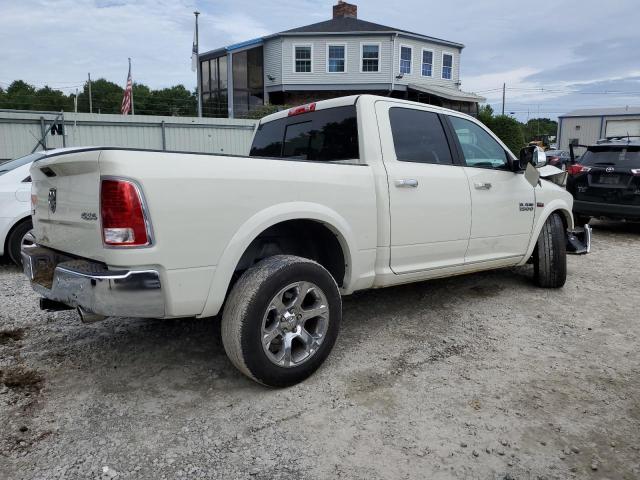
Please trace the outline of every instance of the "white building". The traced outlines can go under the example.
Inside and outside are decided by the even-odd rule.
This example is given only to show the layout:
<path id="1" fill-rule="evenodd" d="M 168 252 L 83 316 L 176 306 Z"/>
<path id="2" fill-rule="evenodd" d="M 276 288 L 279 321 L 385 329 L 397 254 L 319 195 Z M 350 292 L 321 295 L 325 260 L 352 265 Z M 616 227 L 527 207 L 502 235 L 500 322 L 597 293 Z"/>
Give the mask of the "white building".
<path id="1" fill-rule="evenodd" d="M 333 17 L 329 20 L 285 31 L 200 54 L 202 103 L 205 116 L 242 116 L 266 103 L 278 105 L 294 105 L 353 93 L 373 93 L 414 100 L 475 114 L 482 97 L 461 91 L 460 67 L 462 44 L 357 19 L 357 6 L 340 0 L 333 8 Z"/>
<path id="2" fill-rule="evenodd" d="M 598 140 L 608 137 L 633 136 L 640 137 L 640 107 L 628 107 L 582 109 L 573 111 L 558 117 L 558 148 L 562 150 L 569 150 L 569 143 L 585 145 L 593 144 Z"/>

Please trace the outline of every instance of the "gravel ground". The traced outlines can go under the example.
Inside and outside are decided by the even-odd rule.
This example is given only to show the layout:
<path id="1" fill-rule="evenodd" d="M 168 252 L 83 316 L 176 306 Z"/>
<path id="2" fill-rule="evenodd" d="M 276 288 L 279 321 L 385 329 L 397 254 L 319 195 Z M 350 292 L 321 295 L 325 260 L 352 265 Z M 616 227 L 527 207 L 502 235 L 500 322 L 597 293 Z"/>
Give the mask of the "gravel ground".
<path id="1" fill-rule="evenodd" d="M 640 260 L 640 225 L 595 223 L 593 253 L 585 257 L 569 257 L 569 279 L 563 290 L 540 290 L 531 285 L 531 266 L 361 293 L 345 299 L 343 329 L 332 355 L 321 370 L 301 385 L 285 390 L 269 390 L 247 379 L 232 368 L 221 345 L 219 324 L 216 319 L 175 321 L 112 319 L 93 325 L 82 325 L 73 312 L 43 313 L 37 309 L 36 298 L 15 266 L 0 265 L 0 479 L 136 478 L 375 479 L 380 478 L 463 479 L 640 479 L 640 356 L 638 352 L 638 304 Z"/>

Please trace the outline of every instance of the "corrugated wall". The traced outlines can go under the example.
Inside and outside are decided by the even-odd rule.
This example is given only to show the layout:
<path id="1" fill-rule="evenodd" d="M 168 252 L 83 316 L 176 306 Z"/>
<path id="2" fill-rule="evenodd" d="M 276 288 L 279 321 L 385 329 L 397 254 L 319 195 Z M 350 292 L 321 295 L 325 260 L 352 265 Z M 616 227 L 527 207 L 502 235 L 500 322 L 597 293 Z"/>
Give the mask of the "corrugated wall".
<path id="1" fill-rule="evenodd" d="M 588 145 L 596 142 L 600 138 L 600 132 L 602 117 L 564 117 L 559 119 L 559 134 L 558 145 L 559 149 L 569 151 L 569 144 L 572 139 L 577 139 L 579 144 Z"/>
<path id="2" fill-rule="evenodd" d="M 255 126 L 258 121 L 252 120 L 183 117 L 144 116 L 140 115 L 130 116 L 77 113 L 64 113 L 64 136 L 47 134 L 44 142 L 47 148 L 82 146 L 115 146 L 164 150 L 237 154 L 242 155 L 248 153 Z M 31 152 L 42 137 L 42 132 L 49 128 L 52 123 L 62 124 L 62 117 L 56 118 L 57 113 L 45 112 L 17 111 L 0 110 L 0 161 L 17 158 Z M 37 149 L 42 150 L 43 146 L 39 145 Z"/>

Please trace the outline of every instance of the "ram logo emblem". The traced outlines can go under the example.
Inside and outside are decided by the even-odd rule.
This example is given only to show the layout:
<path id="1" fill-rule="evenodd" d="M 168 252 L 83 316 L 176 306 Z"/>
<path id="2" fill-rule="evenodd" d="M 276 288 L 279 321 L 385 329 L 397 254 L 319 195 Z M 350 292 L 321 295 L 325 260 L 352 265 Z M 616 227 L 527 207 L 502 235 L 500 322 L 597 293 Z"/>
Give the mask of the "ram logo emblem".
<path id="1" fill-rule="evenodd" d="M 57 206 L 57 192 L 56 188 L 52 188 L 49 190 L 48 197 L 48 203 L 49 209 L 51 213 L 55 213 Z"/>

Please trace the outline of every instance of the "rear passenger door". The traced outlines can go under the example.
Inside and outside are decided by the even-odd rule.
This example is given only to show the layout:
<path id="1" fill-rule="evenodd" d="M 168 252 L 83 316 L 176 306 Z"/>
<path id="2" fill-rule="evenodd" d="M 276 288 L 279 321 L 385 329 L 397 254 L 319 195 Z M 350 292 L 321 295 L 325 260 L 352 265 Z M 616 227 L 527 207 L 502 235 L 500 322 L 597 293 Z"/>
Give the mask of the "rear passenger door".
<path id="1" fill-rule="evenodd" d="M 454 157 L 440 115 L 431 111 L 412 106 L 403 107 L 387 102 L 377 102 L 376 109 L 380 131 L 384 163 L 387 173 L 390 207 L 390 267 L 395 274 L 403 274 L 463 264 L 471 227 L 471 201 L 467 179 L 462 167 L 454 164 Z"/>

